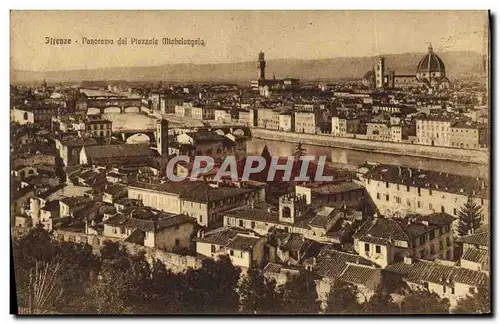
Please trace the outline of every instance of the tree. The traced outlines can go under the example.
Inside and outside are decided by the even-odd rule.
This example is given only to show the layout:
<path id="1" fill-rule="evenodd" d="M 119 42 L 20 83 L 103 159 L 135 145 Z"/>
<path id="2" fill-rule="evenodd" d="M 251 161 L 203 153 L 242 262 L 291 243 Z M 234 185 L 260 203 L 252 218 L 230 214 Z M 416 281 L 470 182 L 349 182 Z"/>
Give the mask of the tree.
<path id="1" fill-rule="evenodd" d="M 296 160 L 300 159 L 300 157 L 305 156 L 307 151 L 306 150 L 306 149 L 302 147 L 302 143 L 300 141 L 295 148 L 293 152 L 293 156 L 294 156 Z"/>
<path id="2" fill-rule="evenodd" d="M 338 280 L 334 282 L 328 295 L 327 304 L 325 311 L 325 313 L 342 314 L 355 314 L 361 312 L 361 306 L 358 302 L 359 291 L 357 287 L 353 285 Z"/>
<path id="3" fill-rule="evenodd" d="M 467 201 L 461 208 L 458 212 L 459 219 L 459 223 L 458 230 L 459 236 L 463 236 L 471 234 L 472 231 L 479 228 L 481 219 L 482 209 L 470 196 Z"/>
<path id="4" fill-rule="evenodd" d="M 217 261 L 210 259 L 202 260 L 202 267 L 198 269 L 188 269 L 183 277 L 178 278 L 181 281 L 179 301 L 180 305 L 180 312 L 185 313 L 203 314 L 212 313 L 237 313 L 239 309 L 239 295 L 237 291 L 237 287 L 240 276 L 240 269 L 233 266 L 229 257 L 224 255 L 219 257 Z"/>
<path id="5" fill-rule="evenodd" d="M 377 289 L 374 295 L 372 295 L 368 301 L 363 304 L 363 312 L 369 314 L 395 314 L 400 312 L 398 304 L 394 302 L 393 298 L 389 293 L 385 292 L 380 289 Z"/>
<path id="6" fill-rule="evenodd" d="M 450 304 L 448 299 L 441 299 L 436 293 L 425 290 L 418 290 L 412 292 L 405 297 L 401 304 L 401 312 L 407 314 L 448 314 L 449 312 Z"/>
<path id="7" fill-rule="evenodd" d="M 279 308 L 280 302 L 279 294 L 276 290 L 276 282 L 273 280 L 269 280 L 265 278 L 262 271 L 256 267 L 250 267 L 246 276 L 242 279 L 239 287 L 241 307 L 241 312 L 252 314 L 271 314 L 275 308 Z"/>
<path id="8" fill-rule="evenodd" d="M 280 291 L 283 299 L 282 307 L 277 311 L 286 314 L 317 314 L 320 310 L 320 304 L 318 300 L 318 295 L 316 289 L 316 285 L 314 281 L 313 273 L 309 271 L 303 271 L 300 275 L 294 278 L 290 278 L 283 286 Z"/>
<path id="9" fill-rule="evenodd" d="M 478 287 L 478 291 L 471 295 L 468 295 L 467 297 L 459 299 L 455 308 L 453 309 L 453 313 L 458 314 L 487 314 L 491 312 L 491 304 L 490 295 L 489 284 L 485 284 L 485 285 Z"/>
<path id="10" fill-rule="evenodd" d="M 28 310 L 29 314 L 45 313 L 46 312 L 53 309 L 55 305 L 62 301 L 61 297 L 63 293 L 63 288 L 59 277 L 61 265 L 57 263 L 36 261 L 35 267 L 30 270 L 28 285 L 24 291 L 27 296 L 25 297 L 28 302 Z"/>

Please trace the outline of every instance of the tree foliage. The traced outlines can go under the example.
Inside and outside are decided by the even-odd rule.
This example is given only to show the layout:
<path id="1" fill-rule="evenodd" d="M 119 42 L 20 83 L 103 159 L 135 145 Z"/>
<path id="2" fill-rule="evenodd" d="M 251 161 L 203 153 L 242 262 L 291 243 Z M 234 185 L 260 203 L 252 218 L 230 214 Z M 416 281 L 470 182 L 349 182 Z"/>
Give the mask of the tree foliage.
<path id="1" fill-rule="evenodd" d="M 472 231 L 480 227 L 481 219 L 482 209 L 470 196 L 467 201 L 460 209 L 457 214 L 459 218 L 459 222 L 458 231 L 459 236 L 463 236 L 471 234 Z"/>
<path id="2" fill-rule="evenodd" d="M 313 273 L 309 271 L 302 271 L 299 276 L 291 278 L 281 287 L 280 292 L 282 296 L 282 304 L 278 312 L 286 314 L 317 314 L 320 310 L 320 304 L 318 300 L 318 295 L 316 289 L 316 285 L 314 281 Z"/>
<path id="3" fill-rule="evenodd" d="M 453 313 L 460 314 L 487 314 L 491 312 L 491 299 L 490 293 L 489 286 L 488 284 L 478 287 L 478 291 L 471 295 L 468 295 L 467 297 L 459 299 L 456 306 L 453 310 Z"/>
<path id="4" fill-rule="evenodd" d="M 358 301 L 358 297 L 360 293 L 357 287 L 353 285 L 343 282 L 339 281 L 335 281 L 330 290 L 327 301 L 327 306 L 324 313 L 343 314 L 353 314 L 360 313 L 362 309 L 361 305 Z"/>
<path id="5" fill-rule="evenodd" d="M 233 266 L 228 256 L 220 256 L 217 261 L 210 259 L 203 260 L 201 269 L 188 269 L 185 274 L 180 278 L 181 282 L 180 311 L 183 313 L 202 314 L 213 313 L 237 313 L 239 309 L 239 296 L 237 291 L 237 287 L 240 276 L 240 269 Z"/>
<path id="6" fill-rule="evenodd" d="M 307 151 L 305 150 L 307 149 L 303 148 L 303 145 L 300 141 L 296 146 L 293 152 L 293 157 L 294 155 L 295 159 L 300 159 L 300 157 L 305 156 Z"/>
<path id="7" fill-rule="evenodd" d="M 389 293 L 382 291 L 382 289 L 378 289 L 370 298 L 370 299 L 363 304 L 363 312 L 369 314 L 395 314 L 400 312 L 399 305 L 395 303 L 392 297 Z"/>
<path id="8" fill-rule="evenodd" d="M 251 267 L 244 278 L 242 279 L 238 289 L 240 294 L 241 308 L 241 312 L 249 314 L 271 314 L 281 307 L 281 296 L 276 288 L 276 282 L 273 280 L 266 279 L 262 271 L 256 267 Z"/>
<path id="9" fill-rule="evenodd" d="M 441 299 L 436 293 L 425 290 L 416 290 L 418 291 L 413 291 L 405 297 L 401 304 L 401 312 L 407 314 L 448 314 L 449 312 L 450 304 L 448 299 Z"/>

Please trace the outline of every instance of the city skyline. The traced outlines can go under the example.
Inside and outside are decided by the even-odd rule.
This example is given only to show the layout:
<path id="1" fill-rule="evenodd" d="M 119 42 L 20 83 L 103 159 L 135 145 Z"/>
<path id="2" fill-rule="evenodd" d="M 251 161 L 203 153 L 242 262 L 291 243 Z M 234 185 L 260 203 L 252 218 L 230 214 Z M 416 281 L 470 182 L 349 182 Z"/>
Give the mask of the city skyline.
<path id="1" fill-rule="evenodd" d="M 80 12 L 76 11 L 41 12 L 23 11 L 12 11 L 11 16 L 11 53 L 19 53 L 11 57 L 11 70 L 34 71 L 54 71 L 177 64 L 213 64 L 255 61 L 256 50 L 263 50 L 268 60 L 279 59 L 322 59 L 348 57 L 357 57 L 424 52 L 430 42 L 437 52 L 472 51 L 485 55 L 487 51 L 486 35 L 487 11 L 431 11 L 376 11 L 244 11 L 178 12 L 169 11 L 155 12 L 119 12 L 109 15 L 109 11 Z M 174 46 L 161 44 L 162 37 L 200 39 L 205 42 L 205 46 Z M 114 39 L 114 45 L 80 45 L 82 37 Z M 69 38 L 80 42 L 69 45 L 45 45 L 45 37 Z M 131 37 L 159 40 L 159 45 L 130 45 Z M 122 46 L 116 45 L 116 39 L 127 36 L 129 44 Z M 76 22 L 61 30 L 52 28 L 70 21 Z M 139 31 L 134 27 L 140 20 L 144 21 Z M 212 20 L 218 21 L 217 30 L 213 28 Z M 306 47 L 302 39 L 307 40 Z"/>

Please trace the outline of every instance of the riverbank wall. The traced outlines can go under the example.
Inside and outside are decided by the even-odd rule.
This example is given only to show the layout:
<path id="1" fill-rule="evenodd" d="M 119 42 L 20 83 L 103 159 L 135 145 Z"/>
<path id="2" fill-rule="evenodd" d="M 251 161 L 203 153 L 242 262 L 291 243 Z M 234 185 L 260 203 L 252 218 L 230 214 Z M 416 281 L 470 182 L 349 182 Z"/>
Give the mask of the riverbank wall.
<path id="1" fill-rule="evenodd" d="M 369 153 L 376 153 L 398 155 L 411 156 L 438 160 L 471 163 L 485 165 L 489 164 L 489 152 L 487 149 L 483 150 L 471 150 L 442 147 L 420 145 L 366 140 L 350 138 L 337 137 L 327 134 L 311 134 L 284 132 L 270 130 L 257 128 L 252 128 L 252 136 L 259 139 L 295 143 L 300 142 L 304 144 L 361 151 Z"/>

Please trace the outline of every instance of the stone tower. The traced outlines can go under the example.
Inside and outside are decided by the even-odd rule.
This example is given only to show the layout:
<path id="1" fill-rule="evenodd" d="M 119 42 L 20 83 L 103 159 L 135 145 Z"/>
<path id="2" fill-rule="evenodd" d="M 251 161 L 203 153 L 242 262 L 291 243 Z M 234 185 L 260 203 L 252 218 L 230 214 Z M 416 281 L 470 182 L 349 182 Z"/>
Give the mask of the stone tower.
<path id="1" fill-rule="evenodd" d="M 158 153 L 163 157 L 167 157 L 168 155 L 168 121 L 165 119 L 160 119 L 157 121 L 156 134 L 156 140 Z"/>
<path id="2" fill-rule="evenodd" d="M 265 78 L 265 70 L 266 64 L 264 54 L 262 51 L 259 53 L 258 60 L 259 76 L 259 80 L 264 80 Z"/>
<path id="3" fill-rule="evenodd" d="M 376 58 L 374 69 L 375 73 L 375 87 L 381 89 L 379 88 L 384 88 L 384 80 L 385 62 L 385 58 L 381 56 Z"/>
<path id="4" fill-rule="evenodd" d="M 304 216 L 305 208 L 306 204 L 306 197 L 303 195 L 297 195 L 294 193 L 289 193 L 279 198 L 279 220 L 282 222 L 287 222 L 291 224 L 294 224 L 296 220 Z"/>

